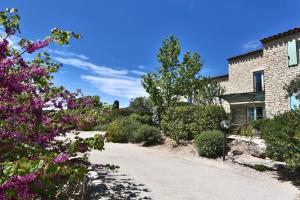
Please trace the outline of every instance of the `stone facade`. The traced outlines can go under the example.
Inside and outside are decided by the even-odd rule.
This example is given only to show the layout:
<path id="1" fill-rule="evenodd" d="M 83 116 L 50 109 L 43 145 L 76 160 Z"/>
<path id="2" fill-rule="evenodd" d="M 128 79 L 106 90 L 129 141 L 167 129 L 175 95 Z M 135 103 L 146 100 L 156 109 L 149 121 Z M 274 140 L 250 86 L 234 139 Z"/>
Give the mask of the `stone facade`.
<path id="1" fill-rule="evenodd" d="M 239 102 L 229 103 L 223 102 L 225 110 L 230 111 L 232 114 L 234 122 L 244 125 L 247 124 L 247 106 L 260 106 L 264 108 L 264 116 L 270 118 L 274 117 L 277 114 L 290 110 L 290 100 L 287 96 L 286 92 L 283 87 L 287 84 L 300 73 L 300 66 L 299 62 L 300 54 L 300 28 L 292 30 L 262 40 L 263 44 L 263 48 L 259 50 L 235 57 L 229 59 L 228 72 L 228 81 L 222 81 L 221 84 L 225 89 L 225 95 L 231 94 L 252 93 L 254 92 L 253 73 L 259 71 L 264 71 L 264 94 L 265 100 L 261 102 Z M 298 65 L 292 66 L 288 66 L 288 52 L 287 48 L 288 42 L 296 39 L 297 43 Z"/>
<path id="2" fill-rule="evenodd" d="M 287 42 L 296 39 L 298 44 L 297 47 L 298 58 L 300 57 L 299 53 L 300 41 L 300 33 L 274 40 L 264 44 L 264 49 L 265 71 L 265 95 L 266 117 L 272 117 L 277 114 L 285 111 L 290 110 L 289 100 L 286 96 L 286 91 L 283 89 L 284 85 L 289 83 L 295 77 L 300 74 L 300 66 L 298 60 L 298 65 L 288 67 L 288 61 Z"/>
<path id="3" fill-rule="evenodd" d="M 229 80 L 227 84 L 223 84 L 225 85 L 225 94 L 240 93 L 252 92 L 254 91 L 253 84 L 253 72 L 265 70 L 265 64 L 262 50 L 258 52 L 235 60 L 229 61 L 229 65 L 228 69 L 229 75 Z"/>

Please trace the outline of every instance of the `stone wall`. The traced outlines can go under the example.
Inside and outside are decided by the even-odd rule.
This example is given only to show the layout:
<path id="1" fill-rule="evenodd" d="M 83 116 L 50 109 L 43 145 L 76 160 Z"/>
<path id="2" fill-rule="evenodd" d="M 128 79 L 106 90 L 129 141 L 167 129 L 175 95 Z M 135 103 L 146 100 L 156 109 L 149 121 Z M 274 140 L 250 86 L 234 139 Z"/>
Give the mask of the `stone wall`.
<path id="1" fill-rule="evenodd" d="M 229 62 L 229 81 L 226 86 L 226 94 L 235 93 L 239 93 L 252 92 L 254 91 L 253 86 L 253 72 L 264 70 L 265 66 L 264 58 L 262 52 L 259 52 L 254 54 L 230 61 Z"/>
<path id="2" fill-rule="evenodd" d="M 300 32 L 289 36 L 270 41 L 264 44 L 263 45 L 263 52 L 260 52 L 243 57 L 242 57 L 229 61 L 229 81 L 220 83 L 225 87 L 225 94 L 240 93 L 253 92 L 253 72 L 264 70 L 265 99 L 265 105 L 266 117 L 273 117 L 277 114 L 290 110 L 289 100 L 286 96 L 287 94 L 283 87 L 287 84 L 300 73 L 300 49 Z M 297 39 L 298 65 L 290 67 L 288 65 L 288 60 L 287 43 L 293 39 Z"/>
<path id="3" fill-rule="evenodd" d="M 287 37 L 282 38 L 271 41 L 264 44 L 264 54 L 263 52 L 265 63 L 265 95 L 266 117 L 272 117 L 279 113 L 290 110 L 289 99 L 290 98 L 286 98 L 287 93 L 283 88 L 285 84 L 287 84 L 300 73 L 299 57 L 300 57 L 299 53 L 300 41 L 300 33 L 294 34 Z M 292 40 L 297 38 L 298 61 L 298 65 L 290 67 L 288 65 L 288 59 L 287 42 Z"/>

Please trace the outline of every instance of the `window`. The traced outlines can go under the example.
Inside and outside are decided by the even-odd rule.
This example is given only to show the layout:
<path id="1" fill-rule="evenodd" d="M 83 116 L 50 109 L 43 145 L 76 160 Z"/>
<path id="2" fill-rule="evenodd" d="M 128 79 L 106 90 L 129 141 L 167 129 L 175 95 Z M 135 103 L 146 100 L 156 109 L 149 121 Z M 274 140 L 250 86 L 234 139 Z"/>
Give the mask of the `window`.
<path id="1" fill-rule="evenodd" d="M 290 97 L 290 109 L 292 110 L 299 109 L 300 107 L 300 99 L 297 99 L 295 93 L 294 95 Z"/>
<path id="2" fill-rule="evenodd" d="M 262 119 L 263 117 L 263 107 L 247 107 L 247 119 L 248 123 L 255 120 Z"/>
<path id="3" fill-rule="evenodd" d="M 255 72 L 254 71 L 253 76 L 254 92 L 260 92 L 264 91 L 264 71 L 257 71 L 259 72 Z"/>
<path id="4" fill-rule="evenodd" d="M 291 40 L 293 41 L 289 41 L 288 44 L 288 64 L 289 66 L 293 66 L 298 64 L 297 46 L 297 41 L 295 40 Z"/>

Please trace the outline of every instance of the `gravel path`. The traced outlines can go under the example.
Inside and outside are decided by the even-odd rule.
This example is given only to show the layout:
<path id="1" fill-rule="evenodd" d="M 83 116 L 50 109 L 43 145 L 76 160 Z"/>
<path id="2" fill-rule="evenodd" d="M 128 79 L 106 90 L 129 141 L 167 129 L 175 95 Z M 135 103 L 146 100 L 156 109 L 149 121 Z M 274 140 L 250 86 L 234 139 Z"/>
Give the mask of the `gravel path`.
<path id="1" fill-rule="evenodd" d="M 115 175 L 119 175 L 126 174 L 138 184 L 143 184 L 149 191 L 147 195 L 155 200 L 249 200 L 295 200 L 300 191 L 288 182 L 280 182 L 273 178 L 267 173 L 260 172 L 233 164 L 191 156 L 177 155 L 155 148 L 150 148 L 142 147 L 132 144 L 116 144 L 110 143 L 105 146 L 105 151 L 92 151 L 90 157 L 91 162 L 95 164 L 115 164 L 121 167 Z M 126 198 L 129 199 L 139 199 L 139 197 Z"/>

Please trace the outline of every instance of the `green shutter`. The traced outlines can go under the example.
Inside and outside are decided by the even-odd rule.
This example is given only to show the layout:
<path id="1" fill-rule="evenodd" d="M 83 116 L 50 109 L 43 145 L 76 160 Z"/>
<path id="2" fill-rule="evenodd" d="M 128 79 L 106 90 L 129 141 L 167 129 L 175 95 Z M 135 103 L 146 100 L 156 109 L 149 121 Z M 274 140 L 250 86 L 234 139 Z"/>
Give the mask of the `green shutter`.
<path id="1" fill-rule="evenodd" d="M 289 66 L 297 65 L 298 63 L 297 55 L 297 51 L 296 40 L 292 40 L 294 41 L 289 41 L 288 44 L 288 62 Z"/>

